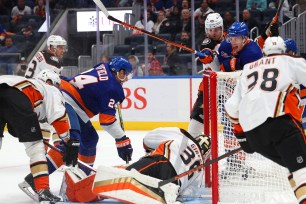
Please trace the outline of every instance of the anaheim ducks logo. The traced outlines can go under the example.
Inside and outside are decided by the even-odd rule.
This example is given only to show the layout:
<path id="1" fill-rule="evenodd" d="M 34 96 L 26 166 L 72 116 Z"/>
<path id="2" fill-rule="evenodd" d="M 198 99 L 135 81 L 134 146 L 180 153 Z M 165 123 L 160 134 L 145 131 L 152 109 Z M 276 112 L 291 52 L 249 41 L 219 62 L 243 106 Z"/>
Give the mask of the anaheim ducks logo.
<path id="1" fill-rule="evenodd" d="M 211 43 L 211 39 L 207 38 L 203 40 L 205 41 L 202 42 L 202 45 L 207 45 Z"/>
<path id="2" fill-rule="evenodd" d="M 59 62 L 58 58 L 54 56 L 51 56 L 50 59 L 54 61 Z"/>

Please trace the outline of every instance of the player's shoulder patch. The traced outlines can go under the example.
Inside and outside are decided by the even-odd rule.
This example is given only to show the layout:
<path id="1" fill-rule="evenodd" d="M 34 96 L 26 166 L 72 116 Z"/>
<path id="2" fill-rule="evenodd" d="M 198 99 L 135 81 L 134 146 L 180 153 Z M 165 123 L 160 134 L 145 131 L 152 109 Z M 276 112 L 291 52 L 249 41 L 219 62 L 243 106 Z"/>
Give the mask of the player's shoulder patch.
<path id="1" fill-rule="evenodd" d="M 58 58 L 55 56 L 45 51 L 43 52 L 42 53 L 45 59 L 47 64 L 54 66 L 58 68 L 61 68 L 61 65 Z"/>
<path id="2" fill-rule="evenodd" d="M 207 38 L 205 38 L 202 43 L 202 45 L 207 45 L 211 43 L 211 39 Z"/>

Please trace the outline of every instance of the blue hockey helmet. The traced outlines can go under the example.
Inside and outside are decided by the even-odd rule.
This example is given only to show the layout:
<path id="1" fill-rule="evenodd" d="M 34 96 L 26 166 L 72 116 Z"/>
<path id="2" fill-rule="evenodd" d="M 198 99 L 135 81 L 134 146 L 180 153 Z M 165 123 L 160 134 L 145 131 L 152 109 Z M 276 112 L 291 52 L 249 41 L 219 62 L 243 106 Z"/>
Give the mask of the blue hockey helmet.
<path id="1" fill-rule="evenodd" d="M 116 56 L 112 58 L 109 64 L 110 66 L 111 71 L 115 72 L 119 72 L 122 68 L 125 72 L 125 75 L 127 75 L 131 73 L 132 71 L 132 66 L 128 61 L 128 60 L 121 56 Z"/>
<path id="2" fill-rule="evenodd" d="M 295 41 L 293 39 L 289 38 L 288 38 L 284 40 L 286 47 L 286 52 L 287 54 L 290 50 L 291 51 L 296 54 L 298 50 L 297 51 L 297 46 Z"/>
<path id="3" fill-rule="evenodd" d="M 243 22 L 235 22 L 228 28 L 227 35 L 229 37 L 246 36 L 248 36 L 249 32 L 248 31 L 248 26 Z"/>

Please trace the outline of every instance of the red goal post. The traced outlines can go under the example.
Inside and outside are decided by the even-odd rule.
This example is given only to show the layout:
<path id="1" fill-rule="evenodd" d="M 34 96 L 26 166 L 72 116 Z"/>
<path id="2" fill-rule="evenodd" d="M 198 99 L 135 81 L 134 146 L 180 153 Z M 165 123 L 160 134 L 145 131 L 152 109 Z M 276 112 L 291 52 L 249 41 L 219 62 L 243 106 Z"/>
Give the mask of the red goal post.
<path id="1" fill-rule="evenodd" d="M 237 204 L 248 203 L 267 203 L 271 204 L 290 203 L 297 203 L 296 199 L 291 188 L 287 178 L 288 170 L 256 153 L 250 154 L 241 151 L 218 162 L 212 164 L 211 170 L 206 168 L 205 182 L 207 187 L 211 185 L 212 189 L 212 204 L 223 203 L 233 203 Z M 237 82 L 242 72 L 221 72 L 205 71 L 203 74 L 203 104 L 204 126 L 204 134 L 211 135 L 211 159 L 216 158 L 221 155 L 240 146 L 232 131 L 232 125 L 225 114 L 224 105 L 233 92 Z"/>

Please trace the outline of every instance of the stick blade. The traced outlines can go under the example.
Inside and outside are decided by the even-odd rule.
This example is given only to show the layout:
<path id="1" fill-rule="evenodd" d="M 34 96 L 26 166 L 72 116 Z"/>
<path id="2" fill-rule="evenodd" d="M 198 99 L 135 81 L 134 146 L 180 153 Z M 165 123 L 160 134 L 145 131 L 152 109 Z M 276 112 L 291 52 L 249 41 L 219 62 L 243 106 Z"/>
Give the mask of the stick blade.
<path id="1" fill-rule="evenodd" d="M 103 4 L 100 0 L 93 0 L 94 2 L 98 7 L 105 15 L 107 17 L 107 19 L 110 15 L 107 10 Z"/>

